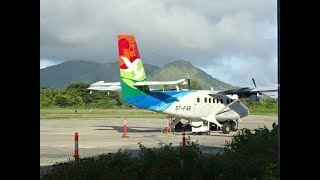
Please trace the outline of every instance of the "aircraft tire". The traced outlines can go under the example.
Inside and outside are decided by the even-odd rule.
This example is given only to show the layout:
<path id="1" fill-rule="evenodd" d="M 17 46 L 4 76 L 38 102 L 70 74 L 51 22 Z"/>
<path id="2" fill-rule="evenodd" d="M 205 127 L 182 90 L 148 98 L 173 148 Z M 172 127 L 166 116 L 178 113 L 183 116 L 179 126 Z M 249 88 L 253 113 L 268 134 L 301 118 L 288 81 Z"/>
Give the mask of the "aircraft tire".
<path id="1" fill-rule="evenodd" d="M 229 134 L 231 130 L 231 127 L 229 123 L 227 122 L 225 122 L 222 127 L 222 132 L 225 134 Z"/>
<path id="2" fill-rule="evenodd" d="M 232 121 L 230 122 L 231 128 L 232 131 L 237 131 L 238 129 L 238 123 L 234 121 Z"/>
<path id="3" fill-rule="evenodd" d="M 214 130 L 212 131 L 218 130 L 218 126 L 212 123 L 214 125 L 211 125 L 210 130 Z"/>
<path id="4" fill-rule="evenodd" d="M 183 124 L 180 122 L 178 122 L 175 126 L 175 131 L 178 132 L 182 132 L 182 128 Z"/>
<path id="5" fill-rule="evenodd" d="M 208 131 L 207 130 L 206 135 L 210 135 L 210 131 Z"/>

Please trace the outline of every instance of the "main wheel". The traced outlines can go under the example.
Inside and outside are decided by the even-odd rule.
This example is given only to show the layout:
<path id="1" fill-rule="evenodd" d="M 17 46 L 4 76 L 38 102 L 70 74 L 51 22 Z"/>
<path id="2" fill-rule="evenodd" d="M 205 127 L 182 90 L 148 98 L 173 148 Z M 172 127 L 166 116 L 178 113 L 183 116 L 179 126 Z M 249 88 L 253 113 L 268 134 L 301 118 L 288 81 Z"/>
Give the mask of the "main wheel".
<path id="1" fill-rule="evenodd" d="M 222 132 L 225 134 L 229 134 L 231 129 L 230 124 L 227 122 L 225 122 L 222 127 Z"/>
<path id="2" fill-rule="evenodd" d="M 210 128 L 210 130 L 214 130 L 212 131 L 218 130 L 218 126 L 215 124 L 213 122 Z"/>
<path id="3" fill-rule="evenodd" d="M 232 131 L 237 131 L 238 129 L 238 123 L 236 121 L 232 121 L 230 122 L 231 128 Z"/>
<path id="4" fill-rule="evenodd" d="M 181 132 L 182 130 L 183 124 L 180 122 L 178 122 L 175 126 L 175 131 L 177 132 Z"/>

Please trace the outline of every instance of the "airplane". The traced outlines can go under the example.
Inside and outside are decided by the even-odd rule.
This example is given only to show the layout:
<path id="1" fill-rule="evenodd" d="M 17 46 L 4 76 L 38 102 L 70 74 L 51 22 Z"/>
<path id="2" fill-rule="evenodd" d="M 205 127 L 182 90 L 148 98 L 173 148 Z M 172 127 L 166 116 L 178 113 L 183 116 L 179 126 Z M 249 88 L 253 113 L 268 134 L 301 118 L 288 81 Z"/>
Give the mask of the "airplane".
<path id="1" fill-rule="evenodd" d="M 247 87 L 227 90 L 201 90 L 179 89 L 179 85 L 187 83 L 184 79 L 173 81 L 148 81 L 144 69 L 135 38 L 133 35 L 125 34 L 120 34 L 118 37 L 118 48 L 119 56 L 120 76 L 121 82 L 109 82 L 99 81 L 92 84 L 87 88 L 91 90 L 112 91 L 121 91 L 122 95 L 122 101 L 139 108 L 161 113 L 168 115 L 171 119 L 170 128 L 174 128 L 177 132 L 184 128 L 190 128 L 193 134 L 203 133 L 209 135 L 211 130 L 222 129 L 223 134 L 228 134 L 232 131 L 238 131 L 238 123 L 244 117 L 248 116 L 249 110 L 243 103 L 239 101 L 241 98 L 248 99 L 252 101 L 258 101 L 264 92 L 277 92 L 279 87 L 266 89 L 252 88 Z M 176 85 L 176 89 L 163 91 L 163 90 L 151 89 L 150 87 L 156 85 Z M 187 121 L 184 125 L 182 121 Z"/>

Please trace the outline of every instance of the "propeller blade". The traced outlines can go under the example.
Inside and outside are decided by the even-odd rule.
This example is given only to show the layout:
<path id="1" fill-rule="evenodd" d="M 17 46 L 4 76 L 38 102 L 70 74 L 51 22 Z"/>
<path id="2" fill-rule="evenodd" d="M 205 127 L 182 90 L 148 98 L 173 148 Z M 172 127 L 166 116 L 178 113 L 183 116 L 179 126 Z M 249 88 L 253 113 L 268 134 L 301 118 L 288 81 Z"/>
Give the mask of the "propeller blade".
<path id="1" fill-rule="evenodd" d="M 188 88 L 190 91 L 190 76 L 189 75 L 187 80 L 188 82 Z"/>
<path id="2" fill-rule="evenodd" d="M 257 88 L 255 81 L 253 77 L 251 77 L 254 84 L 255 88 Z"/>

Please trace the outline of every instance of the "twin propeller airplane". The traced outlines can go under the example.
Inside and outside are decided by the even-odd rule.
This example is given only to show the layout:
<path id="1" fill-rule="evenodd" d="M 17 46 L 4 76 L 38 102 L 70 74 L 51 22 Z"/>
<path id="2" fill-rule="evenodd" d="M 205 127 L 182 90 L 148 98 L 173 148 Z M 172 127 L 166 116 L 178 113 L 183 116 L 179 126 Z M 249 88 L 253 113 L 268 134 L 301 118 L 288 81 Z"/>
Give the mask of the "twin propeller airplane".
<path id="1" fill-rule="evenodd" d="M 238 131 L 238 123 L 241 119 L 249 114 L 249 110 L 239 99 L 244 98 L 253 101 L 258 101 L 264 92 L 277 92 L 279 87 L 266 89 L 250 88 L 246 87 L 237 89 L 216 91 L 214 90 L 191 90 L 179 89 L 178 85 L 185 84 L 185 79 L 173 81 L 147 81 L 147 79 L 139 52 L 135 37 L 131 35 L 118 35 L 119 64 L 120 68 L 120 76 L 121 82 L 109 82 L 99 81 L 90 85 L 89 90 L 112 91 L 121 91 L 122 95 L 122 101 L 134 106 L 152 111 L 170 115 L 172 122 L 170 127 L 178 131 L 185 127 L 190 127 L 193 134 L 203 133 L 210 134 L 210 130 L 217 129 L 222 129 L 223 134 L 227 134 L 231 131 Z M 169 85 L 175 85 L 177 89 L 162 91 L 149 88 L 156 85 L 158 86 Z M 181 121 L 183 119 L 188 121 L 183 125 Z"/>

